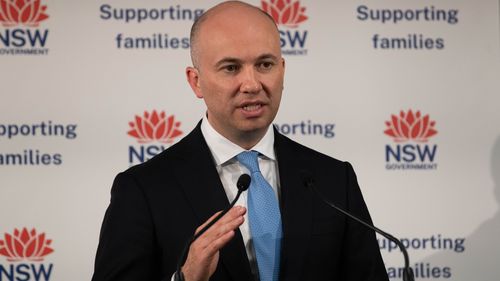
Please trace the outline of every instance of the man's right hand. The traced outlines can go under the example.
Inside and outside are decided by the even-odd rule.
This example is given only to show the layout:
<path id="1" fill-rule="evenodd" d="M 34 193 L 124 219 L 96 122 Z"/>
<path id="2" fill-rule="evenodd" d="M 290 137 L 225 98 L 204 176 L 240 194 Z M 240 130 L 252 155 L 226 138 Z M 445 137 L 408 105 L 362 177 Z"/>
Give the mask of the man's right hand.
<path id="1" fill-rule="evenodd" d="M 230 210 L 217 222 L 195 241 L 191 244 L 185 264 L 181 269 L 184 275 L 185 281 L 207 281 L 216 269 L 219 257 L 219 250 L 227 244 L 235 235 L 235 231 L 244 221 L 244 216 L 246 212 L 246 208 L 239 206 L 235 206 Z M 221 212 L 217 212 L 202 225 L 196 229 L 196 234 L 197 233 Z"/>

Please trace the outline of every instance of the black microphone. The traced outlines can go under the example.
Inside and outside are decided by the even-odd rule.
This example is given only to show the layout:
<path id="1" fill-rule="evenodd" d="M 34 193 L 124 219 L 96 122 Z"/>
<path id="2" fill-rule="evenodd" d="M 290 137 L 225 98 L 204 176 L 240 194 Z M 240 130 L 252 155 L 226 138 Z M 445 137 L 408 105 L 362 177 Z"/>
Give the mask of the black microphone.
<path id="1" fill-rule="evenodd" d="M 187 241 L 186 245 L 183 250 L 180 258 L 177 265 L 176 270 L 174 277 L 176 281 L 180 280 L 184 280 L 183 274 L 180 269 L 184 264 L 187 258 L 188 251 L 191 244 L 199 237 L 204 233 L 214 224 L 219 220 L 234 206 L 236 202 L 239 198 L 242 192 L 246 191 L 249 187 L 251 181 L 251 177 L 247 174 L 243 174 L 238 178 L 237 185 L 238 191 L 236 196 L 227 208 L 225 209 L 197 233 L 196 233 Z"/>
<path id="2" fill-rule="evenodd" d="M 312 176 L 306 171 L 302 171 L 303 182 L 306 187 L 311 189 L 323 202 L 350 218 L 371 229 L 385 237 L 398 245 L 404 256 L 405 265 L 403 272 L 403 281 L 414 281 L 414 274 L 412 269 L 409 265 L 409 256 L 402 242 L 390 234 L 366 222 L 337 206 L 331 202 L 316 189 Z"/>

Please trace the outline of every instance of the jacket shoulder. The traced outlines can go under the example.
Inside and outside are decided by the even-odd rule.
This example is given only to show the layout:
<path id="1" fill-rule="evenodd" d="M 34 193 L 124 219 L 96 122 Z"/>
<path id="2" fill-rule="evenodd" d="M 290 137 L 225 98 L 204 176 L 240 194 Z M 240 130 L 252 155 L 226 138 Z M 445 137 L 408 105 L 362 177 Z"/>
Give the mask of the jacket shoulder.
<path id="1" fill-rule="evenodd" d="M 313 166 L 322 165 L 326 165 L 330 167 L 345 167 L 347 162 L 343 161 L 320 152 L 297 142 L 280 133 L 276 132 L 275 134 L 277 150 L 280 151 L 286 151 L 284 153 L 289 153 L 295 155 L 293 156 L 299 160 L 296 161 L 302 161 L 306 163 L 313 164 Z"/>
<path id="2" fill-rule="evenodd" d="M 201 152 L 206 145 L 198 125 L 196 128 L 178 142 L 174 144 L 145 162 L 131 167 L 122 173 L 138 176 L 152 176 L 159 175 L 164 176 L 170 172 L 178 162 L 194 156 L 192 155 Z"/>

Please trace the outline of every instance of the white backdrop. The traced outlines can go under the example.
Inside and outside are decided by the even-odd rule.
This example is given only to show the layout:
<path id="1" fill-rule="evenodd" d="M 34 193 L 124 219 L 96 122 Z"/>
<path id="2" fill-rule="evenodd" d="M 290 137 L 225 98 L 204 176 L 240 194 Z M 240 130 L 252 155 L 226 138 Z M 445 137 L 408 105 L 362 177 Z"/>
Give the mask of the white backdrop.
<path id="1" fill-rule="evenodd" d="M 356 170 L 361 187 L 375 223 L 406 242 L 418 280 L 498 280 L 500 252 L 500 216 L 498 208 L 500 200 L 500 59 L 499 2 L 494 0 L 470 1 L 429 0 L 421 1 L 323 1 L 301 0 L 299 5 L 305 9 L 295 23 L 280 23 L 287 69 L 283 101 L 276 122 L 281 130 L 295 140 L 337 158 L 350 161 Z M 182 134 L 167 141 L 177 141 L 193 128 L 204 112 L 204 104 L 193 95 L 185 80 L 184 69 L 190 63 L 188 45 L 189 30 L 194 18 L 217 1 L 118 0 L 100 1 L 43 1 L 38 10 L 36 5 L 25 8 L 22 1 L 0 7 L 0 248 L 0 280 L 90 280 L 100 227 L 109 199 L 111 183 L 117 173 L 140 161 L 137 151 L 146 150 L 146 158 L 172 144 L 158 140 L 143 144 L 128 134 L 137 115 L 165 112 L 165 118 L 173 116 Z M 384 132 L 389 128 L 385 121 L 410 111 L 435 122 L 414 130 L 434 128 L 437 133 L 417 141 L 413 138 L 398 142 Z M 400 251 L 391 249 L 382 238 L 379 245 L 392 280 L 401 280 L 396 269 L 403 264 Z M 266 0 L 269 6 L 273 1 L 277 12 L 288 8 L 275 1 Z M 26 8 L 31 15 L 16 16 L 16 11 Z M 417 152 L 430 151 L 422 159 Z M 247 1 L 262 8 L 262 2 Z M 400 157 L 393 155 L 400 148 Z"/>

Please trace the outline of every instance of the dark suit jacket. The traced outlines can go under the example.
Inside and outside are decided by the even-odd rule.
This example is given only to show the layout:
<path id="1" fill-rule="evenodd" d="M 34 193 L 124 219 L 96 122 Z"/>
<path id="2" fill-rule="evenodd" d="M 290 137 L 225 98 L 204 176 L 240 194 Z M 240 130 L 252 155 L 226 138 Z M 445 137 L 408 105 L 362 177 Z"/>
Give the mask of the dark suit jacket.
<path id="1" fill-rule="evenodd" d="M 110 204 L 106 212 L 101 231 L 93 281 L 114 280 L 170 280 L 184 245 L 195 229 L 216 212 L 225 208 L 229 203 L 214 164 L 211 154 L 198 125 L 192 132 L 179 142 L 147 162 L 131 168 L 117 176 L 112 187 Z M 327 206 L 305 187 L 302 171 L 310 172 L 317 187 L 322 193 L 339 206 L 369 221 L 370 217 L 362 197 L 353 169 L 348 163 L 339 161 L 300 145 L 275 131 L 275 147 L 279 168 L 283 238 L 280 279 L 284 281 L 305 280 L 375 281 L 388 279 L 374 233 Z M 240 231 L 221 251 L 218 268 L 210 280 L 253 281 L 250 267 Z"/>

